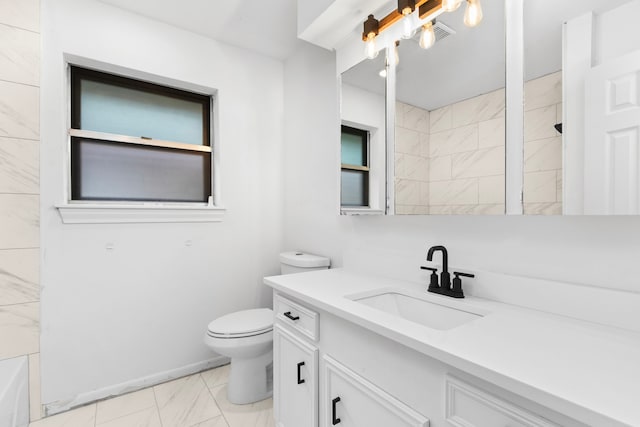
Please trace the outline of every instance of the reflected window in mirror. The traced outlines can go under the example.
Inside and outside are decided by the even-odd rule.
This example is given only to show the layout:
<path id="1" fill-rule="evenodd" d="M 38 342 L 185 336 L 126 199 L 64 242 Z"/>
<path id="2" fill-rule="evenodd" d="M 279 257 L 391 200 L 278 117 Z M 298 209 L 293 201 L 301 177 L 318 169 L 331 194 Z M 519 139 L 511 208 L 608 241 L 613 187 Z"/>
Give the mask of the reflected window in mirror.
<path id="1" fill-rule="evenodd" d="M 452 214 L 503 215 L 505 210 L 505 81 L 504 2 L 499 0 L 482 1 L 484 20 L 480 26 L 469 28 L 463 24 L 464 8 L 438 16 L 433 25 L 436 38 L 435 44 L 427 50 L 420 47 L 420 31 L 411 39 L 401 41 L 398 47 L 398 63 L 396 68 L 395 161 L 394 193 L 396 214 Z"/>
<path id="2" fill-rule="evenodd" d="M 640 12 L 640 0 L 537 0 L 525 2 L 524 17 L 525 78 L 524 180 L 523 197 L 524 214 L 640 214 L 640 155 L 640 105 L 638 91 L 640 75 L 640 27 L 636 24 Z"/>
<path id="3" fill-rule="evenodd" d="M 341 128 L 341 207 L 369 207 L 369 131 L 342 125 Z"/>

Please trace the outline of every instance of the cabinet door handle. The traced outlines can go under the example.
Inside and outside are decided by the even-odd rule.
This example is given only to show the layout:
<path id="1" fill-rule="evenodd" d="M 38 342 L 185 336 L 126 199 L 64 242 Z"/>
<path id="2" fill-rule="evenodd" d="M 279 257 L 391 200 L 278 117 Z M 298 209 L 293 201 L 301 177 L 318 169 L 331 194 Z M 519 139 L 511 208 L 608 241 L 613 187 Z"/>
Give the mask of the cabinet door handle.
<path id="1" fill-rule="evenodd" d="M 341 401 L 341 397 L 337 397 L 332 400 L 332 425 L 335 425 L 340 423 L 341 421 L 341 419 L 336 417 L 336 407 L 337 403 Z"/>
<path id="2" fill-rule="evenodd" d="M 291 311 L 287 311 L 289 312 L 285 312 L 284 315 L 286 317 L 293 321 L 295 321 L 299 319 L 299 316 L 292 316 Z"/>
<path id="3" fill-rule="evenodd" d="M 303 362 L 299 362 L 297 365 L 297 383 L 299 384 L 303 384 L 305 383 L 305 379 L 301 379 L 301 367 L 305 365 L 305 364 L 304 360 Z"/>

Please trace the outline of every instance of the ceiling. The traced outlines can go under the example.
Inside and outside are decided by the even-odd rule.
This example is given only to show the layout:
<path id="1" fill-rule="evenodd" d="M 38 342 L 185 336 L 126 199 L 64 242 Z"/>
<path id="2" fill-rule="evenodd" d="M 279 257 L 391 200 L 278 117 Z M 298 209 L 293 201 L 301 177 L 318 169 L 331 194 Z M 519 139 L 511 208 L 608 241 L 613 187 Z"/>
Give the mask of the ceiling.
<path id="1" fill-rule="evenodd" d="M 419 48 L 416 40 L 405 40 L 400 43 L 400 61 L 397 71 L 397 96 L 398 100 L 430 110 L 505 87 L 504 0 L 481 0 L 485 18 L 479 27 L 469 29 L 463 25 L 464 6 L 455 12 L 442 15 L 437 19 L 455 30 L 456 34 L 443 39 L 427 52 Z M 597 13 L 614 8 L 631 0 L 525 0 L 525 79 L 530 80 L 560 70 L 562 65 L 562 22 L 592 10 Z M 379 75 L 380 66 L 373 61 L 366 60 L 346 72 L 343 76 L 343 82 L 382 94 Z"/>
<path id="2" fill-rule="evenodd" d="M 133 0 L 99 0 L 105 3 L 214 39 L 222 41 L 232 45 L 251 50 L 282 60 L 290 56 L 303 42 L 297 39 L 297 13 L 296 0 Z"/>

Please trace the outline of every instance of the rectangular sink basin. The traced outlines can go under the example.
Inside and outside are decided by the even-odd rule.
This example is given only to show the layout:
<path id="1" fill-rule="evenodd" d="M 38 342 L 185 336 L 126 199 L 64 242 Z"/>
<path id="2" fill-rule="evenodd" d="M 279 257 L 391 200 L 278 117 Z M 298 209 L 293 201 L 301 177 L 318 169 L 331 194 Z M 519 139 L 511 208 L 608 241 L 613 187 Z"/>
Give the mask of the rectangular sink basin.
<path id="1" fill-rule="evenodd" d="M 415 295 L 406 294 L 402 291 L 390 290 L 386 290 L 373 295 L 365 296 L 353 296 L 349 298 L 354 301 L 413 322 L 438 330 L 446 330 L 451 329 L 477 319 L 483 317 L 483 314 L 467 311 L 432 302 Z"/>

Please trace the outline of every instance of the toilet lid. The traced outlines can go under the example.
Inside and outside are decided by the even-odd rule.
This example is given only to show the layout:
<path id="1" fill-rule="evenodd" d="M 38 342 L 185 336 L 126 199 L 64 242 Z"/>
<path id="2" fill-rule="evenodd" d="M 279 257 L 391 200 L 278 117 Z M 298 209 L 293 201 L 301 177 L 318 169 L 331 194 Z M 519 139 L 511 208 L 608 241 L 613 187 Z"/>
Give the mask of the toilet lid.
<path id="1" fill-rule="evenodd" d="M 272 309 L 263 308 L 259 309 L 254 309 L 235 312 L 221 317 L 209 323 L 208 328 L 209 334 L 213 336 L 233 336 L 238 337 L 250 335 L 255 335 L 267 332 L 273 329 L 274 316 Z"/>

